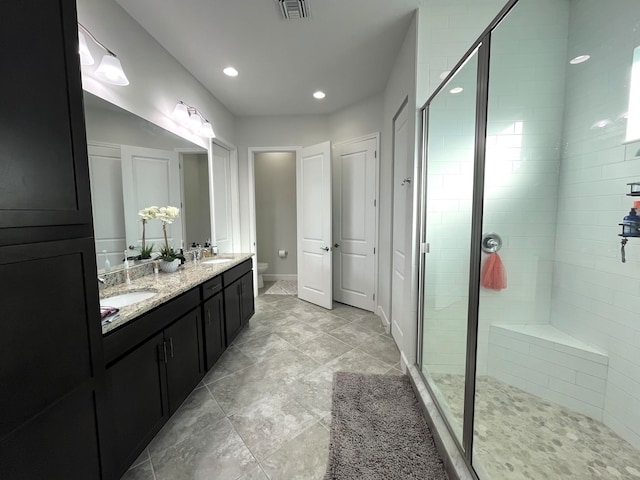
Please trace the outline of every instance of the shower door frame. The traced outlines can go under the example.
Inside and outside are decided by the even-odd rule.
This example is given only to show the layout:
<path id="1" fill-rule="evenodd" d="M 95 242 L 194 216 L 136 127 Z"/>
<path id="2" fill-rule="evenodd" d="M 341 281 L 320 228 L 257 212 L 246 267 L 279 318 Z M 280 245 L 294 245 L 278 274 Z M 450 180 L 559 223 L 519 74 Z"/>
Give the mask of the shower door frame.
<path id="1" fill-rule="evenodd" d="M 487 119 L 488 115 L 489 74 L 491 45 L 491 34 L 494 29 L 520 0 L 510 0 L 498 14 L 431 95 L 420 110 L 420 158 L 422 169 L 420 191 L 420 257 L 418 279 L 418 311 L 417 366 L 421 377 L 449 431 L 450 435 L 465 461 L 467 468 L 474 478 L 480 480 L 472 464 L 475 403 L 476 371 L 480 289 L 481 261 L 481 246 L 483 222 Z M 426 223 L 427 207 L 426 203 L 428 168 L 428 141 L 429 107 L 448 82 L 476 51 L 478 55 L 474 151 L 474 171 L 472 201 L 472 219 L 471 224 L 468 305 L 463 423 L 462 427 L 463 435 L 461 444 L 437 399 L 431 386 L 422 372 L 422 342 L 424 331 L 424 291 L 426 271 L 427 240 Z"/>

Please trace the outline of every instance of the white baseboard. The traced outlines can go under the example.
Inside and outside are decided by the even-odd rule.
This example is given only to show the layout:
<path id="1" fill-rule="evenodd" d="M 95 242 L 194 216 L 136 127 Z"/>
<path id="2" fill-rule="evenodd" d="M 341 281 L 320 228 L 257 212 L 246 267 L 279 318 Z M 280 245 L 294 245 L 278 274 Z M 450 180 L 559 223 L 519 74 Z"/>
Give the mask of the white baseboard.
<path id="1" fill-rule="evenodd" d="M 404 374 L 407 374 L 409 366 L 409 363 L 407 357 L 406 357 L 404 352 L 401 352 L 401 369 Z"/>
<path id="2" fill-rule="evenodd" d="M 381 317 L 386 333 L 389 334 L 390 332 L 390 322 L 383 309 L 382 306 L 378 305 L 379 316 Z"/>
<path id="3" fill-rule="evenodd" d="M 297 281 L 297 274 L 263 274 L 263 280 L 266 281 L 275 281 L 282 280 Z"/>

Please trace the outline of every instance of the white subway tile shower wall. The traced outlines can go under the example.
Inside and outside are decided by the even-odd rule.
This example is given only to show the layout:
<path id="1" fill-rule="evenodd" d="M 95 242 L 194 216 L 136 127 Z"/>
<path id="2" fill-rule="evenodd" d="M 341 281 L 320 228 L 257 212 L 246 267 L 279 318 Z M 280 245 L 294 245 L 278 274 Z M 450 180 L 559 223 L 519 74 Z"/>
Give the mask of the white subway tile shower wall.
<path id="1" fill-rule="evenodd" d="M 602 353 L 547 324 L 548 325 L 492 325 L 490 329 L 489 346 L 488 372 L 490 376 L 528 392 L 540 396 L 578 412 L 602 421 L 606 390 L 608 357 Z"/>
<path id="2" fill-rule="evenodd" d="M 442 81 L 441 74 L 446 71 L 451 70 L 505 4 L 507 0 L 423 0 L 419 12 L 419 28 L 417 68 L 417 106 L 421 107 Z"/>
<path id="3" fill-rule="evenodd" d="M 624 195 L 628 190 L 626 183 L 640 180 L 640 158 L 634 156 L 640 148 L 640 142 L 624 146 L 626 123 L 623 115 L 628 108 L 629 80 L 634 48 L 640 45 L 640 33 L 636 27 L 640 17 L 637 2 L 630 0 L 607 2 L 584 0 L 571 2 L 571 17 L 569 28 L 568 59 L 580 54 L 589 54 L 592 58 L 585 63 L 567 66 L 563 147 L 560 176 L 558 221 L 552 301 L 551 323 L 561 330 L 608 353 L 610 361 L 603 416 L 603 421 L 636 447 L 640 447 L 640 414 L 637 409 L 640 399 L 640 322 L 638 311 L 640 296 L 640 239 L 630 239 L 627 249 L 627 263 L 620 262 L 619 223 L 633 204 L 633 198 Z M 594 126 L 598 121 L 610 121 L 603 128 Z"/>

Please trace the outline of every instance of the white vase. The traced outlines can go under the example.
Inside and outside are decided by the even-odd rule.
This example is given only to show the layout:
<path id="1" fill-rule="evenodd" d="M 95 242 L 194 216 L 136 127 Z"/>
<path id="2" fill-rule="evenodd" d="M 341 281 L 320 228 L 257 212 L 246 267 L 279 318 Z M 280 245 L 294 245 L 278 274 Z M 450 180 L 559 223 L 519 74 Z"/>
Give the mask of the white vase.
<path id="1" fill-rule="evenodd" d="M 171 273 L 176 272 L 178 268 L 180 265 L 180 259 L 173 259 L 175 260 L 168 262 L 170 261 L 160 260 L 159 262 L 160 266 L 160 270 L 161 270 L 166 273 Z"/>

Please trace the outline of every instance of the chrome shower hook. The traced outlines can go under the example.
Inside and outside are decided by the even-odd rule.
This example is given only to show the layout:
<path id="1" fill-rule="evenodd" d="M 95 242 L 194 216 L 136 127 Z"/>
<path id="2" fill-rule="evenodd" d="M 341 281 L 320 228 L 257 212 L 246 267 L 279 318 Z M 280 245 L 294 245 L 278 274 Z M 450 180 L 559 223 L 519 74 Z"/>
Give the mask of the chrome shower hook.
<path id="1" fill-rule="evenodd" d="M 501 249 L 502 245 L 502 240 L 500 236 L 496 233 L 487 233 L 483 235 L 481 244 L 482 250 L 487 253 L 497 253 Z"/>

